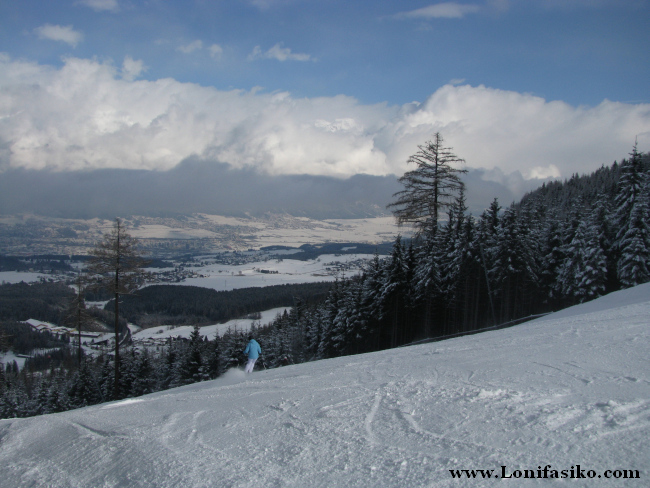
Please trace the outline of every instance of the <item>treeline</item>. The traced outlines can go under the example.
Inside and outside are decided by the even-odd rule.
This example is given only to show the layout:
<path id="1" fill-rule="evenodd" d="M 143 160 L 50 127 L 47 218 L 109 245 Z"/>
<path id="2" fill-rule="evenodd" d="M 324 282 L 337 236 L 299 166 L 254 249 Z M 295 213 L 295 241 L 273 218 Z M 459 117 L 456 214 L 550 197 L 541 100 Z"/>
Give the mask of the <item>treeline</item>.
<path id="1" fill-rule="evenodd" d="M 28 325 L 21 322 L 32 318 L 59 326 L 75 327 L 73 307 L 75 295 L 73 290 L 68 286 L 62 283 L 22 283 L 0 285 L 0 337 L 2 341 L 0 349 L 13 351 L 19 354 L 29 354 L 33 349 L 52 348 L 61 347 L 65 341 L 58 339 L 48 332 L 36 332 Z M 86 330 L 103 330 L 107 324 L 114 324 L 114 316 L 112 312 L 93 308 L 85 310 L 90 323 L 99 324 L 95 326 L 87 324 Z M 121 317 L 120 322 L 122 327 L 126 327 L 126 321 Z"/>
<path id="2" fill-rule="evenodd" d="M 20 257 L 0 255 L 0 271 L 27 271 L 31 269 L 36 272 L 67 271 L 74 271 L 69 262 L 70 256 L 46 255 L 37 255 L 25 257 Z"/>
<path id="3" fill-rule="evenodd" d="M 295 254 L 286 255 L 292 259 L 301 260 L 308 260 L 315 259 L 322 255 L 327 254 L 339 255 L 342 254 L 370 254 L 377 253 L 380 255 L 386 255 L 390 253 L 391 247 L 391 242 L 385 242 L 376 244 L 356 243 L 335 243 L 313 244 L 306 244 L 302 245 L 298 248 L 292 248 L 285 246 L 269 246 L 261 249 L 264 250 L 274 250 L 281 249 L 289 251 L 296 250 Z"/>
<path id="4" fill-rule="evenodd" d="M 279 307 L 289 307 L 294 305 L 296 299 L 308 302 L 316 302 L 322 300 L 329 291 L 330 283 L 288 284 L 221 291 L 193 286 L 154 285 L 143 288 L 134 296 L 123 296 L 120 305 L 120 315 L 129 321 L 145 327 L 162 325 L 204 324 L 218 322 L 244 317 L 252 313 Z M 113 310 L 114 306 L 112 301 L 105 306 L 105 310 Z"/>
<path id="5" fill-rule="evenodd" d="M 73 289 L 62 283 L 35 283 L 29 284 L 22 282 L 21 283 L 0 285 L 0 321 L 22 321 L 33 318 L 60 325 L 66 302 L 72 299 L 74 295 Z"/>
<path id="6" fill-rule="evenodd" d="M 0 255 L 0 272 L 13 271 L 29 271 L 29 266 L 24 262 L 16 257 Z"/>
<path id="7" fill-rule="evenodd" d="M 28 325 L 20 322 L 8 320 L 9 321 L 0 321 L 0 352 L 4 352 L 11 350 L 17 354 L 27 354 L 35 349 L 58 348 L 69 342 L 64 338 L 57 337 L 47 331 L 39 332 L 34 330 Z"/>
<path id="8" fill-rule="evenodd" d="M 108 401 L 134 397 L 196 382 L 217 378 L 228 369 L 242 365 L 244 360 L 242 352 L 247 342 L 247 336 L 242 331 L 229 331 L 223 337 L 210 340 L 201 336 L 199 326 L 195 327 L 189 339 L 170 340 L 167 346 L 153 349 L 141 349 L 131 348 L 121 355 L 118 394 L 114 390 L 114 361 L 112 355 L 104 355 L 97 358 L 85 357 L 79 358 L 69 347 L 28 359 L 20 372 L 10 363 L 6 368 L 0 368 L 0 418 L 26 417 L 69 410 Z"/>
<path id="9" fill-rule="evenodd" d="M 316 306 L 299 306 L 286 316 L 279 318 L 263 331 L 267 348 L 273 354 L 289 354 L 297 362 L 394 347 L 418 340 L 468 332 L 535 314 L 553 311 L 592 299 L 613 291 L 650 281 L 650 157 L 635 150 L 629 158 L 592 174 L 546 185 L 503 210 L 496 200 L 476 219 L 468 214 L 462 191 L 448 212 L 448 221 L 408 243 L 397 237 L 390 259 L 376 259 L 360 276 L 336 282 L 323 303 Z"/>

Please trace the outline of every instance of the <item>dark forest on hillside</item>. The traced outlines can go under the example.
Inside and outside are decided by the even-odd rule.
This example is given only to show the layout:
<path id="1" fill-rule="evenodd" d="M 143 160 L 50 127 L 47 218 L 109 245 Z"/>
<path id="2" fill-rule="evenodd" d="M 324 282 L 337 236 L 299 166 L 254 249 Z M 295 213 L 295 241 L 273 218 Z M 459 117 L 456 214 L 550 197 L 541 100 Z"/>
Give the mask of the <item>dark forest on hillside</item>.
<path id="1" fill-rule="evenodd" d="M 311 303 L 323 300 L 332 284 L 322 283 L 292 284 L 246 288 L 227 291 L 221 291 L 193 286 L 161 285 L 148 286 L 138 291 L 137 295 L 123 296 L 120 314 L 129 321 L 144 327 L 161 325 L 204 324 L 227 321 L 231 319 L 240 318 L 252 313 L 279 307 L 293 307 L 297 300 Z M 113 310 L 112 300 L 104 307 L 108 311 Z"/>

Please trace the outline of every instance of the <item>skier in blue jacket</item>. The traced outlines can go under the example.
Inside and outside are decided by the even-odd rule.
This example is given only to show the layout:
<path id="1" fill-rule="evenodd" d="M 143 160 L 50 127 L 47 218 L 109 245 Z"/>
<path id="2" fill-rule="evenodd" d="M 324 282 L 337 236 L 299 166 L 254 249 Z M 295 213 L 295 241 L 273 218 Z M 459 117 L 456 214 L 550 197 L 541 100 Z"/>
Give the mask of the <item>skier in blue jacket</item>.
<path id="1" fill-rule="evenodd" d="M 248 355 L 248 361 L 245 367 L 245 373 L 252 373 L 256 361 L 261 353 L 261 348 L 258 342 L 254 339 L 252 334 L 248 336 L 249 342 L 246 347 L 243 353 Z"/>

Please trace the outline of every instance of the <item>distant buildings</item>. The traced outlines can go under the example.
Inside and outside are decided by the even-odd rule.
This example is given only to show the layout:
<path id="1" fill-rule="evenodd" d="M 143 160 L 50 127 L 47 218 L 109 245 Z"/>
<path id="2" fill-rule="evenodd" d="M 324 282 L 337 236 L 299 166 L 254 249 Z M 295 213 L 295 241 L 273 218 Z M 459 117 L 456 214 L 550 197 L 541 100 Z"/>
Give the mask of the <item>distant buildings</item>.
<path id="1" fill-rule="evenodd" d="M 79 332 L 75 329 L 56 325 L 49 323 L 33 319 L 29 319 L 23 322 L 27 324 L 34 330 L 40 332 L 44 332 L 46 331 L 54 335 L 55 338 L 60 339 L 64 337 L 69 338 L 73 343 L 79 338 Z M 86 339 L 86 341 L 96 341 L 104 334 L 97 332 L 82 331 L 81 336 L 82 340 Z"/>

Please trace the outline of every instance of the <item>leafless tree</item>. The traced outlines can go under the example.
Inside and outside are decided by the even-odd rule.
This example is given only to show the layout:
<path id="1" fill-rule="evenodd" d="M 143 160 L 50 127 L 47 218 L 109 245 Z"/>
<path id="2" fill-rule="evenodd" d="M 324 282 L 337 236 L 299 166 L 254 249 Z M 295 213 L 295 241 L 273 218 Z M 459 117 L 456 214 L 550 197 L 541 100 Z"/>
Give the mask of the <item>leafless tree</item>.
<path id="1" fill-rule="evenodd" d="M 465 187 L 460 176 L 468 171 L 451 165 L 462 165 L 465 161 L 454 154 L 451 149 L 443 146 L 443 138 L 440 133 L 435 133 L 433 139 L 418 147 L 419 151 L 415 154 L 410 156 L 407 162 L 416 164 L 416 169 L 406 172 L 398 181 L 404 185 L 404 189 L 394 194 L 396 200 L 387 206 L 392 209 L 399 225 L 408 224 L 413 224 L 417 234 L 434 234 L 437 230 L 438 222 L 441 212 L 451 207 L 460 191 Z"/>
<path id="2" fill-rule="evenodd" d="M 93 317 L 87 312 L 84 296 L 86 288 L 88 284 L 87 276 L 79 270 L 78 275 L 75 281 L 75 297 L 70 301 L 65 318 L 66 323 L 77 329 L 78 335 L 78 353 L 79 365 L 81 365 L 82 355 L 81 334 L 82 330 L 88 328 L 94 321 Z"/>
<path id="3" fill-rule="evenodd" d="M 102 237 L 103 238 L 91 252 L 91 261 L 86 271 L 97 279 L 95 285 L 105 288 L 114 297 L 115 329 L 115 361 L 114 398 L 120 398 L 119 385 L 119 368 L 120 364 L 119 349 L 120 345 L 119 328 L 119 310 L 120 296 L 132 294 L 144 284 L 147 274 L 144 268 L 148 263 L 142 256 L 138 244 L 138 240 L 130 235 L 126 230 L 124 223 L 119 218 L 115 220 L 114 228 Z"/>

